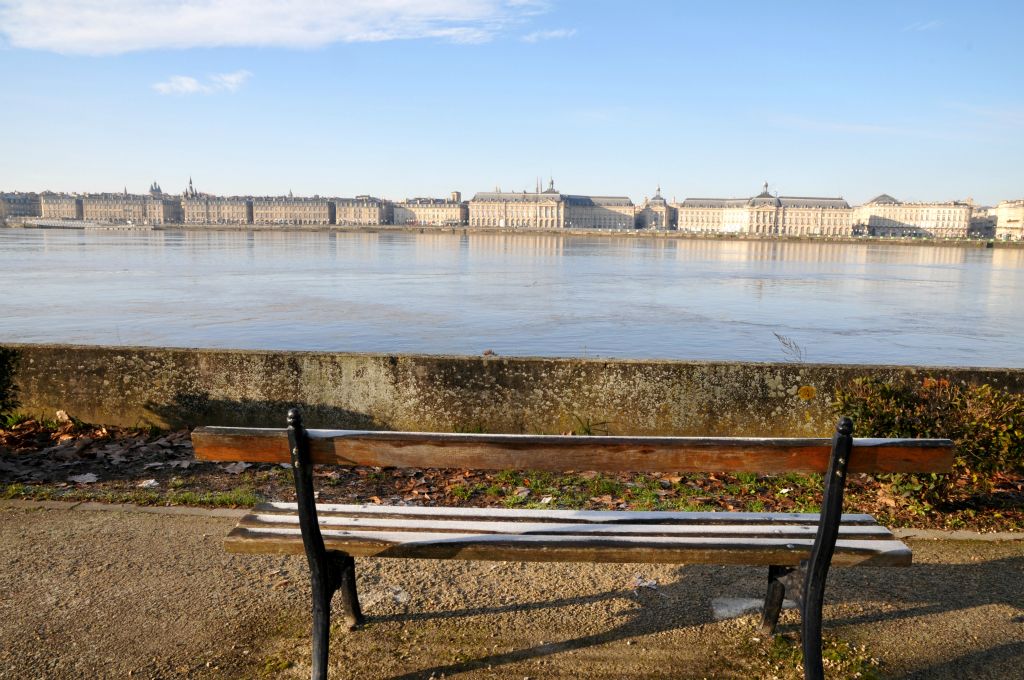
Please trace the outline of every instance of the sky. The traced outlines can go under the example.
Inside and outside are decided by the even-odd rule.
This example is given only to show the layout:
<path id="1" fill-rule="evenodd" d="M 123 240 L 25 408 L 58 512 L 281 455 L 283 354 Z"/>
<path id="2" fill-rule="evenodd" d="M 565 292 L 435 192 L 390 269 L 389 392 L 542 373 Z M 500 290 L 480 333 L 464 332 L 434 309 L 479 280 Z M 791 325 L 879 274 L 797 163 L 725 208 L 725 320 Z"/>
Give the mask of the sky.
<path id="1" fill-rule="evenodd" d="M 973 198 L 983 204 L 1024 197 L 1024 4 L 1018 0 L 966 2 L 730 2 L 557 0 L 0 0 L 0 130 L 0 191 L 146 191 L 154 179 L 167 192 L 180 192 L 192 177 L 197 190 L 218 194 L 412 197 L 534 188 L 539 176 L 567 193 L 629 196 L 638 202 L 660 185 L 666 198 L 751 196 L 766 182 L 780 195 L 841 196 L 857 204 L 884 192 L 906 201 Z"/>

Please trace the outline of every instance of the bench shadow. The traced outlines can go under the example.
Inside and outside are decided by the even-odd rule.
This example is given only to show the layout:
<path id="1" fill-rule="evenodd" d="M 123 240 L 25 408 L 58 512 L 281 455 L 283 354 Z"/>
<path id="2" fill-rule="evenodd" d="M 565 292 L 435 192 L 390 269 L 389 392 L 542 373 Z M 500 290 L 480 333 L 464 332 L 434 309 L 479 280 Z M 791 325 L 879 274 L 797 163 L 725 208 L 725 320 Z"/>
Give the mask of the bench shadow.
<path id="1" fill-rule="evenodd" d="M 610 629 L 557 642 L 548 642 L 531 647 L 493 654 L 450 664 L 442 664 L 393 676 L 390 680 L 414 680 L 449 676 L 481 669 L 534 660 L 555 654 L 712 622 L 708 606 L 700 606 L 701 589 L 691 581 L 712 577 L 711 568 L 695 565 L 678 567 L 676 581 L 656 588 L 616 589 L 590 595 L 497 606 L 476 607 L 439 612 L 427 612 L 368 617 L 368 622 L 411 622 L 438 619 L 452 619 L 482 615 L 497 615 L 509 613 L 527 613 L 575 605 L 585 605 L 616 600 L 635 601 L 639 606 L 615 616 L 626 619 Z"/>
<path id="2" fill-rule="evenodd" d="M 1017 641 L 1003 644 L 914 671 L 904 676 L 905 680 L 926 680 L 937 676 L 967 678 L 975 677 L 972 669 L 977 669 L 978 673 L 984 673 L 984 677 L 1000 677 L 1005 678 L 1020 677 L 1022 661 L 1024 657 L 1024 641 Z"/>
<path id="3" fill-rule="evenodd" d="M 723 581 L 720 571 L 698 565 L 684 565 L 676 570 L 676 580 L 657 589 L 612 590 L 585 596 L 494 606 L 472 607 L 447 611 L 394 614 L 367 618 L 371 622 L 410 622 L 536 611 L 619 600 L 639 601 L 640 606 L 618 615 L 625 620 L 602 632 L 447 664 L 441 664 L 395 676 L 391 680 L 410 680 L 452 675 L 542 658 L 555 654 L 712 622 L 710 595 L 699 586 L 702 579 Z M 825 618 L 826 632 L 844 626 L 876 624 L 958 611 L 986 605 L 1005 605 L 1022 611 L 1013 621 L 1024 622 L 1024 592 L 1014 575 L 1024 572 L 1024 555 L 966 564 L 917 564 L 905 569 L 879 568 L 836 569 L 830 574 L 825 605 L 892 600 L 905 605 L 898 610 Z M 1024 663 L 1024 641 L 1005 643 L 910 672 L 898 677 L 925 678 L 941 674 L 957 678 L 959 668 L 996 663 L 1017 669 Z M 761 582 L 766 575 L 760 568 L 736 567 L 750 572 L 750 585 L 742 590 L 752 597 L 762 597 Z M 747 583 L 747 578 L 729 578 L 728 583 Z"/>

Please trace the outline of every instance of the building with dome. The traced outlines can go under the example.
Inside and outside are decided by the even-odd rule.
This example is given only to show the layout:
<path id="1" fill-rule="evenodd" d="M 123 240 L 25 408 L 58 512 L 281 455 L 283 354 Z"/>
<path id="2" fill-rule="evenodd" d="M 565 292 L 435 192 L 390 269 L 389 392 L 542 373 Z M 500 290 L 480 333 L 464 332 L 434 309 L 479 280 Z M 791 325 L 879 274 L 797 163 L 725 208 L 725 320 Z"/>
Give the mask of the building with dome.
<path id="1" fill-rule="evenodd" d="M 635 206 L 627 196 L 594 196 L 561 194 L 554 186 L 552 178 L 547 189 L 541 192 L 539 183 L 535 192 L 503 192 L 499 190 L 492 192 L 478 192 L 469 202 L 469 227 L 556 229 L 635 229 Z"/>
<path id="2" fill-rule="evenodd" d="M 766 181 L 761 193 L 751 198 L 688 198 L 674 207 L 678 210 L 677 222 L 679 230 L 700 233 L 728 233 L 770 236 L 848 236 L 852 234 L 852 209 L 845 199 L 838 197 L 812 197 L 778 196 L 770 193 Z"/>
<path id="3" fill-rule="evenodd" d="M 636 210 L 636 228 L 650 230 L 668 230 L 676 228 L 676 209 L 667 202 L 661 195 L 661 188 L 659 184 L 654 195 L 650 199 L 645 198 L 643 205 Z"/>
<path id="4" fill-rule="evenodd" d="M 969 202 L 954 201 L 930 203 L 920 202 L 904 203 L 887 194 L 881 194 L 856 209 L 854 218 L 855 232 L 865 235 L 891 237 L 968 238 L 973 207 Z"/>

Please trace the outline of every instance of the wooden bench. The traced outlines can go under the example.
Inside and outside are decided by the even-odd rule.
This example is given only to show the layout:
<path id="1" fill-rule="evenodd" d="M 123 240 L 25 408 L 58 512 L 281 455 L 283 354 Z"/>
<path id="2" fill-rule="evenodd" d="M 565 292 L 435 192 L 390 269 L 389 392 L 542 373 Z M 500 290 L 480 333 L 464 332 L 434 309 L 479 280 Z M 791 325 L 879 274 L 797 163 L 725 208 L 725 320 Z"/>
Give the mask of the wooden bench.
<path id="1" fill-rule="evenodd" d="M 347 623 L 353 628 L 363 622 L 355 585 L 355 556 L 482 560 L 731 564 L 768 566 L 768 585 L 761 625 L 766 633 L 774 632 L 785 594 L 798 603 L 801 615 L 805 678 L 822 678 L 821 617 L 825 580 L 830 566 L 908 566 L 912 551 L 867 514 L 841 514 L 847 472 L 949 472 L 954 457 L 951 441 L 932 439 L 853 439 L 853 422 L 843 417 L 831 442 L 826 439 L 574 436 L 424 433 L 375 431 L 305 430 L 297 409 L 290 410 L 287 429 L 200 427 L 191 434 L 197 458 L 205 460 L 292 463 L 298 502 L 260 504 L 227 535 L 226 549 L 241 553 L 305 553 L 310 566 L 313 595 L 313 679 L 326 679 L 331 598 L 339 589 Z M 792 513 L 531 510 L 363 505 L 315 505 L 312 481 L 312 464 L 417 468 L 505 469 L 567 471 L 825 473 L 824 498 L 820 515 Z"/>

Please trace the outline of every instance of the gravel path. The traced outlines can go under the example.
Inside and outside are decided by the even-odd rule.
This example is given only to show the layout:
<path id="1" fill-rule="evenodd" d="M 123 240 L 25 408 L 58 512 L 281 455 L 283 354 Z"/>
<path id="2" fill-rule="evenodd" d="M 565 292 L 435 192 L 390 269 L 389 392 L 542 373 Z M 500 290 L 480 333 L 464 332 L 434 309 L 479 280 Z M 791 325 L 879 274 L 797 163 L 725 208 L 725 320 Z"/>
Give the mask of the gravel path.
<path id="1" fill-rule="evenodd" d="M 300 557 L 228 556 L 220 545 L 234 518 L 0 506 L 0 678 L 308 678 L 308 596 L 305 563 Z M 743 678 L 761 676 L 763 669 L 749 659 L 754 617 L 714 622 L 713 598 L 762 596 L 763 570 L 731 567 L 479 563 L 370 559 L 358 561 L 359 585 L 370 625 L 359 633 L 336 631 L 332 641 L 332 678 L 598 678 Z M 917 564 L 909 569 L 851 569 L 832 572 L 825 620 L 830 631 L 882 658 L 885 676 L 925 678 L 1022 678 L 1024 665 L 1024 542 L 917 541 L 913 542 Z M 637 575 L 659 586 L 636 588 Z M 783 622 L 796 622 L 794 613 L 786 613 Z"/>

